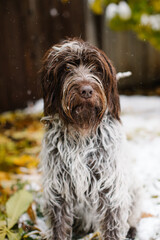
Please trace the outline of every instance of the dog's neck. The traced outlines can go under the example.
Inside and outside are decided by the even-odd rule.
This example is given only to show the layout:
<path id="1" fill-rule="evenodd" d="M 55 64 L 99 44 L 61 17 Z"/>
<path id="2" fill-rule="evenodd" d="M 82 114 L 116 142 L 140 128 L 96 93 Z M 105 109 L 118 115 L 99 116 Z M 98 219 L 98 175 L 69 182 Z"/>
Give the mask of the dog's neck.
<path id="1" fill-rule="evenodd" d="M 59 117 L 59 114 L 55 114 L 52 118 L 52 116 L 46 116 L 42 118 L 42 122 L 44 123 L 46 131 L 50 130 L 51 129 L 56 129 L 56 127 L 58 132 L 58 128 L 60 128 L 59 130 L 63 133 L 65 132 L 74 139 L 78 139 L 93 138 L 94 136 L 98 136 L 98 129 L 99 127 L 103 128 L 104 123 L 105 124 L 107 128 L 107 124 L 109 125 L 110 123 L 117 122 L 118 126 L 120 123 L 120 122 L 116 120 L 115 121 L 107 109 L 101 121 L 98 126 L 92 127 L 82 127 L 77 126 L 74 124 L 70 124 L 66 125 L 63 120 Z"/>

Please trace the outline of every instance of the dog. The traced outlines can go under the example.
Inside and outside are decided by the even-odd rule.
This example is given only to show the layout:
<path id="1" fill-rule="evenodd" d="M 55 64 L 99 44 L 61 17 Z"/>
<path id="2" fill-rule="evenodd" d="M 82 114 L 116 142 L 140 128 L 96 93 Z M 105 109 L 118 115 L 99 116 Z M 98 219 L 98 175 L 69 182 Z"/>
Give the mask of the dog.
<path id="1" fill-rule="evenodd" d="M 42 146 L 41 157 L 41 163 L 43 175 L 44 201 L 44 214 L 48 223 L 48 231 L 46 235 L 47 239 L 52 240 L 69 240 L 79 238 L 87 234 L 95 231 L 99 231 L 103 240 L 121 240 L 127 238 L 134 239 L 136 232 L 136 226 L 139 218 L 139 214 L 137 202 L 137 190 L 130 175 L 125 156 L 125 138 L 120 118 L 120 105 L 117 87 L 116 72 L 111 62 L 103 51 L 80 39 L 75 39 L 66 40 L 50 48 L 45 55 L 43 61 L 42 74 L 41 78 L 44 102 L 44 113 L 45 133 Z"/>

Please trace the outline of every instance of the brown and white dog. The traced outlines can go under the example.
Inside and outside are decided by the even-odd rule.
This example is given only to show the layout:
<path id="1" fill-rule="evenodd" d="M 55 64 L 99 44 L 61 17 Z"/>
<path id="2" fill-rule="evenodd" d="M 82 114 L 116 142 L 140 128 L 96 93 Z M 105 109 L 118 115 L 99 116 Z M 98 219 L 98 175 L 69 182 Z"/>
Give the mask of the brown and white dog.
<path id="1" fill-rule="evenodd" d="M 44 107 L 46 130 L 42 146 L 41 159 L 43 178 L 45 209 L 45 215 L 48 221 L 48 228 L 47 239 L 52 240 L 71 240 L 72 237 L 77 238 L 96 230 L 100 231 L 103 240 L 120 240 L 125 239 L 128 233 L 128 238 L 133 239 L 135 236 L 135 229 L 139 215 L 138 207 L 136 198 L 137 190 L 128 172 L 128 168 L 125 159 L 124 136 L 120 119 L 120 110 L 119 97 L 117 89 L 117 83 L 115 70 L 106 55 L 99 49 L 79 39 L 70 39 L 52 47 L 45 55 L 42 70 L 42 85 L 44 101 Z"/>

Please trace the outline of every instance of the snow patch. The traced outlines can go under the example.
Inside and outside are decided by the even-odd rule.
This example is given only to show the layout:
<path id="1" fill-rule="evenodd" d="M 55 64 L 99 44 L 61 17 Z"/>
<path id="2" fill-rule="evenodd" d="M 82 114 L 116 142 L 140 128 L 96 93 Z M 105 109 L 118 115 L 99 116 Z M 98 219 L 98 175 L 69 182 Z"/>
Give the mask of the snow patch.
<path id="1" fill-rule="evenodd" d="M 136 174 L 142 183 L 144 192 L 142 202 L 143 207 L 142 211 L 148 214 L 154 215 L 151 217 L 142 218 L 139 224 L 138 229 L 138 235 L 136 240 L 160 240 L 160 97 L 133 96 L 120 96 L 121 105 L 122 111 L 122 115 L 121 117 L 128 140 L 128 153 L 133 163 Z"/>
<path id="2" fill-rule="evenodd" d="M 29 114 L 39 113 L 43 112 L 43 110 L 44 104 L 43 99 L 41 99 L 37 101 L 36 102 L 35 104 L 31 103 L 28 103 L 28 107 L 24 109 L 24 113 Z"/>
<path id="3" fill-rule="evenodd" d="M 160 238 L 160 221 L 159 219 L 154 217 L 155 218 L 146 218 L 142 219 L 138 228 L 139 235 L 139 239 L 142 240 L 151 240 L 155 239 L 159 240 Z"/>

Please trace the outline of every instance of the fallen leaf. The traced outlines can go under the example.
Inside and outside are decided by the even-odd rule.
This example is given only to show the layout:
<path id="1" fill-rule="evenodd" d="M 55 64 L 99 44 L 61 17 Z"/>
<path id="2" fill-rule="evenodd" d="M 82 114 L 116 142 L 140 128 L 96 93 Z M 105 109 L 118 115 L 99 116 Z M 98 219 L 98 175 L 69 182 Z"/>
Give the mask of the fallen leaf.
<path id="1" fill-rule="evenodd" d="M 20 240 L 21 238 L 19 234 L 20 233 L 14 233 L 11 231 L 7 231 L 7 235 L 9 240 Z"/>
<path id="2" fill-rule="evenodd" d="M 2 171 L 0 171 L 0 181 L 5 180 L 9 180 L 10 178 L 10 174 Z"/>
<path id="3" fill-rule="evenodd" d="M 4 240 L 7 232 L 6 223 L 6 221 L 1 220 L 0 223 L 0 240 Z"/>
<path id="4" fill-rule="evenodd" d="M 35 225 L 36 222 L 36 213 L 33 208 L 33 204 L 31 204 L 28 209 L 27 212 L 30 218 Z"/>
<path id="5" fill-rule="evenodd" d="M 141 215 L 141 218 L 147 218 L 154 217 L 154 215 L 151 215 L 153 214 L 143 212 Z"/>
<path id="6" fill-rule="evenodd" d="M 21 190 L 17 192 L 7 201 L 6 205 L 6 209 L 8 220 L 8 228 L 11 229 L 17 222 L 20 216 L 26 211 L 33 200 L 33 198 L 32 194 L 25 190 Z"/>
<path id="7" fill-rule="evenodd" d="M 6 232 L 1 232 L 0 230 L 0 240 L 4 240 L 6 235 Z"/>
<path id="8" fill-rule="evenodd" d="M 13 160 L 13 163 L 18 166 L 22 167 L 22 166 L 30 168 L 36 167 L 37 166 L 39 162 L 37 158 L 27 155 L 23 155 L 20 157 L 18 157 Z"/>

